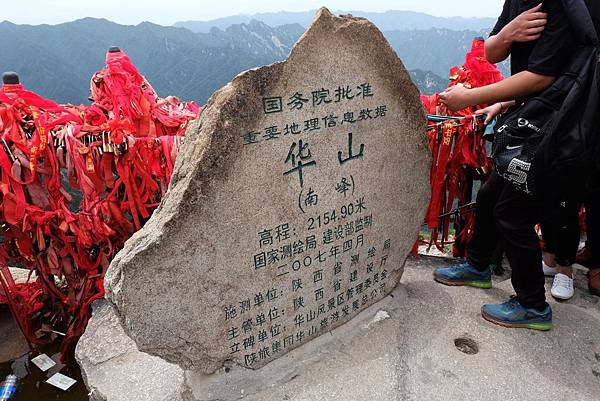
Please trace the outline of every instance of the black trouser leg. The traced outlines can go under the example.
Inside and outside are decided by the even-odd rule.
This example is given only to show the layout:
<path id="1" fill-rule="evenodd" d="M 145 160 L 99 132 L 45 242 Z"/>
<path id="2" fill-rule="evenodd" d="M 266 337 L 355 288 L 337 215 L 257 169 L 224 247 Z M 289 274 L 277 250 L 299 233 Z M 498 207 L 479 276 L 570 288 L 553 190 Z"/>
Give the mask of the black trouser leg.
<path id="1" fill-rule="evenodd" d="M 539 221 L 540 206 L 533 198 L 519 191 L 510 184 L 506 182 L 494 172 L 481 189 L 477 198 L 476 223 L 473 237 L 468 248 L 468 261 L 476 267 L 484 269 L 488 267 L 499 237 L 500 243 L 508 258 L 512 268 L 512 283 L 519 301 L 524 307 L 542 309 L 546 306 L 544 286 L 545 282 L 541 265 L 541 250 L 535 226 Z"/>
<path id="2" fill-rule="evenodd" d="M 586 219 L 587 233 L 586 248 L 592 253 L 592 263 L 600 269 L 600 192 L 596 192 L 592 193 L 589 193 L 586 199 L 585 205 L 586 211 Z"/>
<path id="3" fill-rule="evenodd" d="M 519 191 L 512 185 L 508 183 L 504 186 L 494 211 L 496 223 L 500 236 L 502 245 L 512 268 L 512 284 L 521 305 L 527 308 L 533 308 L 542 309 L 546 307 L 545 288 L 545 282 L 541 262 L 541 249 L 538 236 L 535 230 L 535 226 L 540 220 L 541 205 L 533 198 Z"/>
<path id="4" fill-rule="evenodd" d="M 562 204 L 558 205 L 552 213 L 543 220 L 542 225 L 542 231 L 544 242 L 544 250 L 549 253 L 554 254 L 558 265 L 563 266 L 571 266 L 575 261 L 576 256 L 580 241 L 579 218 L 579 213 L 581 206 L 581 202 L 576 200 L 568 200 Z"/>
<path id="5" fill-rule="evenodd" d="M 493 253 L 498 244 L 498 234 L 494 218 L 494 209 L 499 198 L 505 183 L 494 171 L 482 186 L 478 193 L 477 198 L 475 216 L 475 224 L 473 236 L 468 245 L 467 249 L 468 261 L 475 267 L 483 271 L 489 267 Z"/>

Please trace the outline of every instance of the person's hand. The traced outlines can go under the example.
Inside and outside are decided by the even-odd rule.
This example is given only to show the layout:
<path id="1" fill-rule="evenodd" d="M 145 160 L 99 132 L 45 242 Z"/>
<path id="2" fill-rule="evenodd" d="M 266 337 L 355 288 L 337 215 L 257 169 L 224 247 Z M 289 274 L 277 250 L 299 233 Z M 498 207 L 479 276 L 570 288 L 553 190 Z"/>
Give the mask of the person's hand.
<path id="1" fill-rule="evenodd" d="M 474 115 L 486 115 L 485 119 L 484 124 L 488 124 L 496 117 L 500 114 L 502 113 L 504 108 L 502 103 L 497 103 L 482 109 L 476 111 Z"/>
<path id="2" fill-rule="evenodd" d="M 541 4 L 533 8 L 524 12 L 504 27 L 500 33 L 502 35 L 503 39 L 512 43 L 517 42 L 527 42 L 539 39 L 541 36 L 547 22 L 548 13 L 541 12 L 542 4 Z"/>
<path id="3" fill-rule="evenodd" d="M 467 89 L 463 84 L 459 84 L 449 88 L 445 91 L 439 94 L 441 101 L 449 110 L 454 111 L 458 111 L 466 108 L 472 105 L 471 97 L 471 93 L 472 89 Z"/>

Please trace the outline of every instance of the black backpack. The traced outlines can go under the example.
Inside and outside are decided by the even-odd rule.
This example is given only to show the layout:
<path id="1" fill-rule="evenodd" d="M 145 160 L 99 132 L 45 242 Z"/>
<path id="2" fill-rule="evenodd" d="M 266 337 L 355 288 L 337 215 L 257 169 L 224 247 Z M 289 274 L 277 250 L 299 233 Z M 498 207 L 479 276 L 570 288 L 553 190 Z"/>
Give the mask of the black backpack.
<path id="1" fill-rule="evenodd" d="M 598 36 L 588 9 L 584 0 L 561 0 L 577 39 L 577 48 L 563 74 L 559 76 L 552 86 L 536 96 L 526 101 L 501 118 L 495 126 L 495 136 L 492 152 L 498 174 L 521 190 L 529 194 L 545 198 L 557 198 L 574 183 L 579 183 L 600 166 L 600 67 L 600 56 Z"/>

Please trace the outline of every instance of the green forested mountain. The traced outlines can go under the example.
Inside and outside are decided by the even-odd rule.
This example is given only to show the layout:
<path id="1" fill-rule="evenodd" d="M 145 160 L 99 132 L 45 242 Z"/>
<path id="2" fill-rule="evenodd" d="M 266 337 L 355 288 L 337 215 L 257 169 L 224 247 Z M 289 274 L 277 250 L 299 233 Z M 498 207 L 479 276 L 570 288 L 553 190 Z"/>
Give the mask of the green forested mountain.
<path id="1" fill-rule="evenodd" d="M 298 23 L 273 27 L 255 20 L 241 24 L 231 25 L 224 29 L 213 27 L 207 32 L 196 32 L 183 28 L 161 26 L 150 23 L 143 23 L 136 26 L 125 26 L 101 19 L 88 18 L 58 25 L 16 25 L 9 22 L 0 22 L 0 71 L 17 70 L 28 89 L 60 102 L 85 103 L 89 92 L 89 81 L 93 73 L 103 67 L 105 53 L 109 46 L 119 46 L 129 55 L 140 70 L 148 79 L 161 96 L 175 95 L 183 99 L 204 103 L 212 93 L 244 70 L 272 63 L 284 59 L 305 29 Z M 432 28 L 425 30 L 399 30 L 383 32 L 413 75 L 415 81 L 423 92 L 430 93 L 445 87 L 450 67 L 461 63 L 473 37 L 481 35 L 482 31 L 456 31 L 445 29 Z"/>
<path id="2" fill-rule="evenodd" d="M 210 94 L 243 70 L 279 60 L 285 57 L 304 29 L 299 25 L 271 28 L 259 22 L 229 27 L 226 31 L 214 29 L 209 33 L 197 34 L 185 29 L 159 26 L 146 22 L 136 26 L 123 26 L 104 20 L 88 18 L 54 26 L 44 25 L 38 26 L 16 25 L 6 22 L 0 23 L 0 71 L 13 70 L 18 71 L 27 87 L 45 96 L 63 102 L 81 103 L 85 101 L 88 95 L 89 81 L 93 73 L 104 66 L 105 51 L 111 46 L 121 46 L 160 94 L 173 94 L 185 99 L 191 99 L 204 102 Z"/>

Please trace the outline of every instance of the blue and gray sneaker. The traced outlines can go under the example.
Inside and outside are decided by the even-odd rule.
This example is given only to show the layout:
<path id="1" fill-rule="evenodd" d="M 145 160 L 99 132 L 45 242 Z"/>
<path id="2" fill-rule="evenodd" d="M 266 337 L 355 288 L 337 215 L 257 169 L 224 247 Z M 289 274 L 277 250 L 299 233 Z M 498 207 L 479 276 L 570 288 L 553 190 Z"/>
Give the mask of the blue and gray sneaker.
<path id="1" fill-rule="evenodd" d="M 525 328 L 534 330 L 547 331 L 553 329 L 552 318 L 552 310 L 550 305 L 546 304 L 546 308 L 541 312 L 536 309 L 523 307 L 514 295 L 508 300 L 501 304 L 484 305 L 481 310 L 483 318 L 495 324 L 510 328 Z"/>
<path id="2" fill-rule="evenodd" d="M 434 280 L 440 283 L 451 286 L 470 286 L 483 289 L 488 289 L 492 288 L 491 273 L 491 269 L 489 268 L 484 271 L 477 270 L 473 265 L 466 261 L 460 264 L 443 268 L 439 268 L 434 271 Z"/>

